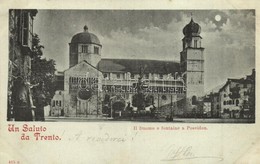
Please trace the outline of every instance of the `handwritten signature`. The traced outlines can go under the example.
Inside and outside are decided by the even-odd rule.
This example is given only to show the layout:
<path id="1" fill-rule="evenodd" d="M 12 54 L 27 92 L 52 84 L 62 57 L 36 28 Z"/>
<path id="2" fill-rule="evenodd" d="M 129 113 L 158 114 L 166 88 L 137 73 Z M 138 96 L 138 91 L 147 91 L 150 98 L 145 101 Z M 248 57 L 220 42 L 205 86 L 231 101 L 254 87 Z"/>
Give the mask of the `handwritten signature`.
<path id="1" fill-rule="evenodd" d="M 89 135 L 84 133 L 83 131 L 80 131 L 76 133 L 72 136 L 67 138 L 70 140 L 68 141 L 79 141 L 81 140 L 91 142 L 101 142 L 99 143 L 108 142 L 112 142 L 123 143 L 129 141 L 134 141 L 137 135 L 137 132 L 129 135 L 130 134 L 120 134 L 122 135 L 111 134 L 107 132 L 101 133 L 97 135 L 93 135 L 89 136 Z"/>
<path id="2" fill-rule="evenodd" d="M 170 145 L 166 147 L 165 152 L 166 150 L 166 156 L 160 161 L 166 161 L 183 160 L 200 159 L 215 159 L 221 161 L 223 160 L 223 158 L 218 156 L 198 156 L 194 153 L 193 148 L 192 146 L 182 146 Z"/>

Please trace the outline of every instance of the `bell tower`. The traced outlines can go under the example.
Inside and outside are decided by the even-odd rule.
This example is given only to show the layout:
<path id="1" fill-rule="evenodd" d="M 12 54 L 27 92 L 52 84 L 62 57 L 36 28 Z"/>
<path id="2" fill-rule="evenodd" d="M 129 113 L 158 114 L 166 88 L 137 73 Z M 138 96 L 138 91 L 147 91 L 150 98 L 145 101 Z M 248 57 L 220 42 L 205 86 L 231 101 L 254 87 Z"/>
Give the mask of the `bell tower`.
<path id="1" fill-rule="evenodd" d="M 180 63 L 181 71 L 183 74 L 184 79 L 186 87 L 186 99 L 184 113 L 188 113 L 192 110 L 197 108 L 196 107 L 197 101 L 199 97 L 203 96 L 204 92 L 204 54 L 203 56 L 204 49 L 202 46 L 202 37 L 200 36 L 201 28 L 198 24 L 193 21 L 192 17 L 190 23 L 185 26 L 183 30 L 184 38 L 182 39 L 183 45 L 183 49 L 181 53 L 180 54 Z"/>

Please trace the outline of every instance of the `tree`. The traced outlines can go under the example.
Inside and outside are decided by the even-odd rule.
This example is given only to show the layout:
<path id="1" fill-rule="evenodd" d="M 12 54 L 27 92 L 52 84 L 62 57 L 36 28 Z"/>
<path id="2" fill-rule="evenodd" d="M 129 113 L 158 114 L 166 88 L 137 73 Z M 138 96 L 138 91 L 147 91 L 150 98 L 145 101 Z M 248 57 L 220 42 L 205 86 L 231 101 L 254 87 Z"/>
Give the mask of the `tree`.
<path id="1" fill-rule="evenodd" d="M 46 58 L 42 58 L 43 54 L 42 50 L 44 47 L 44 46 L 40 44 L 40 40 L 38 35 L 36 34 L 34 34 L 32 41 L 32 51 L 31 70 L 31 83 L 34 84 L 40 83 L 44 83 L 44 86 L 43 91 L 46 96 L 46 100 L 50 103 L 50 101 L 52 98 L 55 92 L 55 66 L 55 61 L 52 59 L 47 60 Z M 35 97 L 38 95 L 35 95 L 39 89 L 39 87 L 35 87 L 37 88 L 34 88 L 34 93 L 33 97 Z"/>
<path id="2" fill-rule="evenodd" d="M 137 107 L 138 110 L 144 110 L 145 106 L 145 95 L 142 93 L 138 93 L 134 95 L 133 94 L 132 106 Z"/>

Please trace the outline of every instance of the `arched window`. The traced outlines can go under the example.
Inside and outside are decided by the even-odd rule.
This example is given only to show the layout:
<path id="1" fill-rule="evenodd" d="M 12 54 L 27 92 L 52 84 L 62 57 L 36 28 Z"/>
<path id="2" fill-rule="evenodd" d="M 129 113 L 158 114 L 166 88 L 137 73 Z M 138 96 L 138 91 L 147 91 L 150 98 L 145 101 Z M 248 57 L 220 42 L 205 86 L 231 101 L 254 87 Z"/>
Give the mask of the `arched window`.
<path id="1" fill-rule="evenodd" d="M 82 51 L 80 52 L 84 53 L 88 53 L 88 45 L 82 45 Z"/>
<path id="2" fill-rule="evenodd" d="M 226 101 L 225 102 L 224 100 L 223 105 L 226 105 Z"/>
<path id="3" fill-rule="evenodd" d="M 197 101 L 197 97 L 195 96 L 193 96 L 192 99 L 192 105 L 196 105 Z"/>
<path id="4" fill-rule="evenodd" d="M 95 54 L 99 54 L 99 47 L 95 46 L 94 47 L 94 52 Z"/>
<path id="5" fill-rule="evenodd" d="M 194 48 L 197 48 L 197 40 L 194 40 Z"/>

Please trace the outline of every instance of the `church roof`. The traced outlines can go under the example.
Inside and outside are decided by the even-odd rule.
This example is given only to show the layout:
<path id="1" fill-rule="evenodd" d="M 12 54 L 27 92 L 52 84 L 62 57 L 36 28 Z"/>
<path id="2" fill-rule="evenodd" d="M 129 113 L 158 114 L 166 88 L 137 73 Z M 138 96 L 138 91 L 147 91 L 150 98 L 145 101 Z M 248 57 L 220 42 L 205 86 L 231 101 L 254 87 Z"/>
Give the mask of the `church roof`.
<path id="1" fill-rule="evenodd" d="M 92 33 L 89 33 L 88 30 L 87 26 L 84 26 L 84 31 L 73 36 L 71 40 L 71 43 L 76 43 L 91 44 L 96 44 L 101 45 L 100 42 L 100 41 L 96 35 Z"/>
<path id="2" fill-rule="evenodd" d="M 201 28 L 199 24 L 194 22 L 192 18 L 190 22 L 190 23 L 186 25 L 183 29 L 183 34 L 187 37 L 195 36 L 199 36 L 200 32 L 201 32 Z"/>
<path id="3" fill-rule="evenodd" d="M 222 88 L 220 88 L 219 92 L 220 90 L 220 92 L 224 90 L 224 88 L 225 88 L 232 82 L 240 84 L 251 84 L 254 82 L 251 80 L 242 78 L 238 79 L 234 79 L 228 78 L 227 82 L 225 84 Z"/>
<path id="4" fill-rule="evenodd" d="M 178 62 L 170 61 L 150 60 L 134 59 L 101 59 L 101 61 L 99 62 L 97 67 L 100 71 L 105 72 L 128 72 L 137 74 L 140 73 L 140 67 L 145 68 L 144 71 L 144 73 L 150 73 L 167 74 L 177 72 L 179 72 L 179 66 L 180 64 Z"/>

